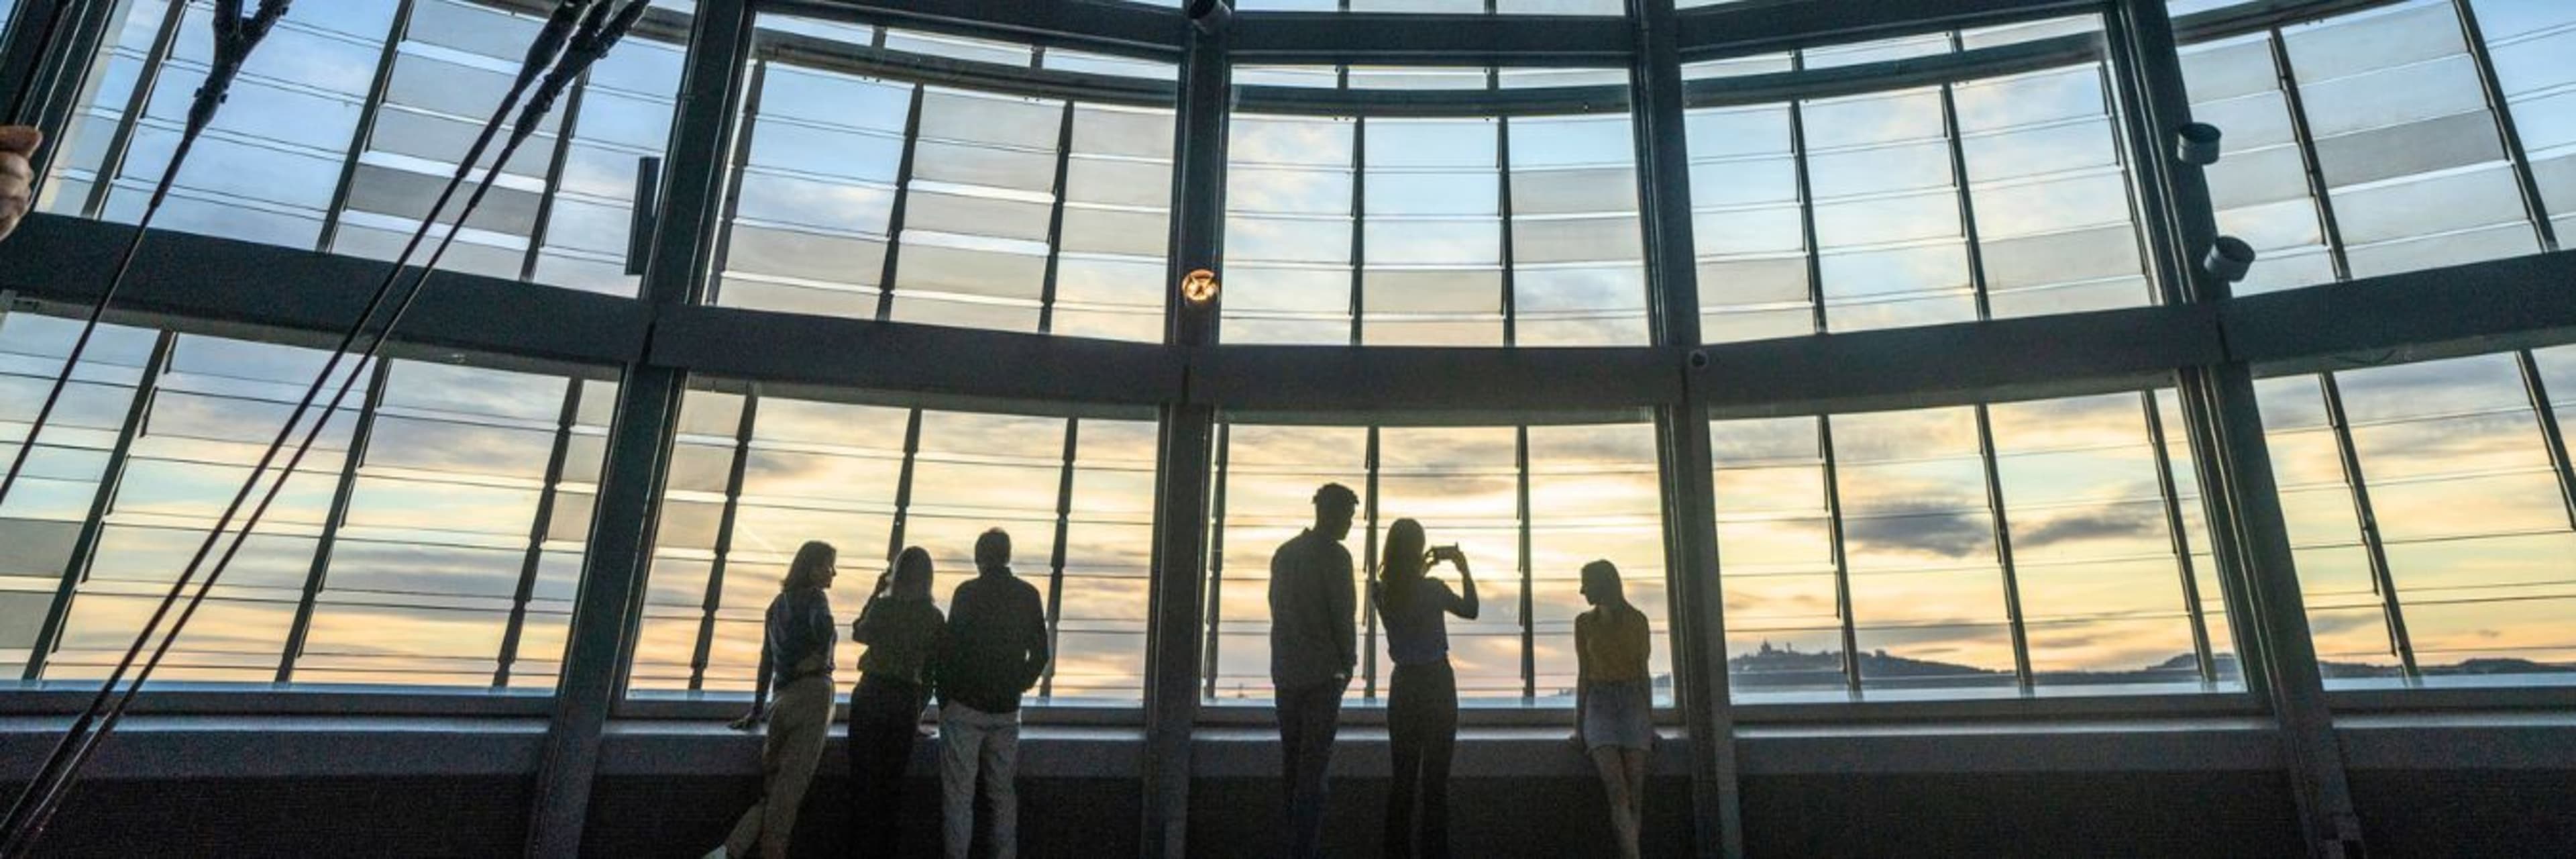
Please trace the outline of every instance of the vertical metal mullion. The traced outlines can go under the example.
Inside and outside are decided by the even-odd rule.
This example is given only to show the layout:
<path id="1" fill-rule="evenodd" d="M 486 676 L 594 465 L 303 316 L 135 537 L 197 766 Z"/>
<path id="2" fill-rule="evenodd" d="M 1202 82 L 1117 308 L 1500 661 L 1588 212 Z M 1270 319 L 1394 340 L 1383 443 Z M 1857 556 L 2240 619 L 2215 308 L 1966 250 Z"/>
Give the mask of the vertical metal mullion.
<path id="1" fill-rule="evenodd" d="M 2178 110 L 2187 122 L 2189 105 L 2182 83 L 2179 53 L 2166 41 L 2160 54 L 2145 54 L 2131 22 L 2116 15 L 2105 18 L 2113 52 L 2104 68 L 2117 114 L 2138 224 L 2140 253 L 2149 265 L 2159 303 L 2176 306 L 2222 300 L 2225 284 L 2200 280 L 2187 248 L 2197 248 L 2194 228 L 2215 236 L 2214 212 L 2206 192 L 2205 177 L 2172 160 L 2158 116 Z M 2240 507 L 2232 501 L 2226 457 L 2229 438 L 2215 422 L 2225 418 L 2213 399 L 2232 370 L 2221 368 L 2178 367 L 2175 376 L 2180 431 L 2192 455 L 2211 541 L 2210 549 L 2240 673 L 2247 689 L 2276 694 L 2298 684 L 2294 678 L 2274 678 L 2271 666 L 2272 621 L 2259 606 L 2260 548 L 2232 532 Z M 2173 93 L 2163 93 L 2150 84 L 2159 71 L 2172 75 Z"/>
<path id="2" fill-rule="evenodd" d="M 168 63 L 188 7 L 188 0 L 170 0 L 165 16 L 143 60 L 123 115 L 111 135 L 87 198 L 82 208 L 82 217 L 90 219 L 102 218 L 124 164 L 130 153 L 132 141 L 148 110 L 150 100 Z"/>
<path id="3" fill-rule="evenodd" d="M 2515 354 L 2544 440 L 2548 457 L 2557 478 L 2571 527 L 2576 529 L 2576 464 L 2571 464 L 2570 451 L 2546 384 L 2535 357 L 2528 349 Z"/>
<path id="4" fill-rule="evenodd" d="M 627 689 L 627 673 L 639 634 L 647 579 L 686 383 L 686 369 L 640 360 L 626 364 L 618 385 L 592 520 L 566 639 L 567 645 L 536 770 L 524 854 L 534 856 L 580 855 L 609 718 Z M 708 284 L 733 130 L 741 116 L 739 99 L 755 37 L 753 0 L 699 0 L 691 20 L 662 174 L 662 188 L 637 302 L 651 319 L 667 317 L 700 300 Z"/>
<path id="5" fill-rule="evenodd" d="M 2306 182 L 2316 207 L 2323 241 L 2327 248 L 2334 277 L 2339 281 L 2349 280 L 2352 276 L 2349 259 L 2310 125 L 2293 64 L 2286 46 L 2286 39 L 2279 28 L 2270 30 L 2267 42 L 2274 65 L 2276 82 L 2283 95 L 2295 145 L 2299 152 Z"/>
<path id="6" fill-rule="evenodd" d="M 2344 756 L 2324 687 L 2249 365 L 2240 359 L 2179 368 L 2176 377 L 2223 587 L 2247 685 L 2264 697 L 2280 745 L 2282 774 L 2296 806 L 2305 852 L 2315 857 L 2358 857 L 2366 850 Z M 2123 2 L 2105 9 L 2106 42 L 2114 59 L 2140 173 L 2138 185 L 2157 283 L 2166 303 L 2215 305 L 2229 299 L 2231 285 L 2197 264 L 2219 236 L 2205 171 L 2175 159 L 2168 148 L 2192 115 L 2170 14 L 2163 3 Z"/>
<path id="7" fill-rule="evenodd" d="M 1173 168 L 1163 311 L 1165 343 L 1184 359 L 1182 388 L 1159 405 L 1147 626 L 1142 692 L 1144 740 L 1138 768 L 1143 809 L 1138 819 L 1141 855 L 1178 859 L 1190 854 L 1188 814 L 1191 803 L 1193 743 L 1202 686 L 1199 670 L 1208 652 L 1202 625 L 1210 547 L 1213 448 L 1217 437 L 1216 405 L 1205 398 L 1195 355 L 1205 355 L 1218 339 L 1223 297 L 1201 302 L 1179 300 L 1178 287 L 1188 271 L 1221 267 L 1225 216 L 1226 131 L 1231 103 L 1231 66 L 1226 35 L 1185 27 L 1173 137 Z"/>
<path id="8" fill-rule="evenodd" d="M 2029 650 L 2026 617 L 2021 602 L 2003 491 L 1999 480 L 1998 453 L 1994 444 L 1987 404 L 1980 403 L 1973 406 L 1979 445 L 1979 452 L 1996 546 L 1996 554 L 2001 574 L 2016 674 L 2017 685 L 2027 691 L 2034 685 Z"/>
<path id="9" fill-rule="evenodd" d="M 2183 515 L 2156 394 L 2152 390 L 2140 392 L 2144 420 L 2171 547 L 2177 565 L 2181 590 L 2193 643 L 2196 667 L 2204 684 L 2217 681 L 2215 660 L 2197 580 L 2192 550 Z"/>
<path id="10" fill-rule="evenodd" d="M 1355 346 L 1363 344 L 1366 318 L 1366 249 L 1365 236 L 1366 216 L 1365 195 L 1366 183 L 1366 116 L 1354 117 L 1350 247 L 1351 271 L 1349 307 L 1350 317 L 1348 343 Z"/>
<path id="11" fill-rule="evenodd" d="M 156 337 L 152 350 L 136 380 L 134 394 L 106 460 L 88 510 L 66 560 L 57 589 L 30 648 L 22 676 L 27 681 L 38 681 L 61 637 L 80 583 L 85 580 L 106 526 L 106 519 L 115 501 L 135 439 L 143 432 L 157 390 L 159 377 L 170 358 L 177 334 L 165 330 Z M 38 434 L 31 432 L 21 443 L 37 444 Z"/>
<path id="12" fill-rule="evenodd" d="M 898 559 L 904 547 L 924 410 L 918 408 L 909 409 L 896 492 L 889 530 L 889 542 L 886 553 L 886 562 L 890 568 Z"/>
<path id="13" fill-rule="evenodd" d="M 552 522 L 560 494 L 559 486 L 568 460 L 571 439 L 579 422 L 579 409 L 585 380 L 576 376 L 568 380 L 563 404 L 559 412 L 518 580 L 514 588 L 503 640 L 496 658 L 496 668 L 492 685 L 496 688 L 508 686 L 523 634 L 528 606 L 532 599 L 535 582 L 541 570 L 545 543 L 558 535 L 552 534 Z"/>
<path id="14" fill-rule="evenodd" d="M 1214 699 L 1218 694 L 1221 638 L 1224 546 L 1230 450 L 1230 422 L 1219 422 L 1216 428 L 1214 486 L 1212 504 L 1207 603 L 1205 608 L 1206 644 L 1203 649 L 1202 676 L 1204 697 Z"/>
<path id="15" fill-rule="evenodd" d="M 416 0 L 399 0 L 366 96 L 362 102 L 330 202 L 325 207 L 322 227 L 315 245 L 317 251 L 330 252 L 337 242 L 361 157 L 368 145 L 389 91 L 394 68 L 401 58 L 400 48 L 406 36 Z"/>
<path id="16" fill-rule="evenodd" d="M 882 264 L 878 287 L 880 292 L 874 318 L 880 322 L 890 318 L 901 243 L 916 157 L 926 90 L 924 86 L 917 84 L 912 87 L 902 146 L 897 169 L 896 186 L 889 213 Z"/>
<path id="17" fill-rule="evenodd" d="M 1507 347 L 1517 346 L 1518 331 L 1516 287 L 1516 254 L 1513 226 L 1515 215 L 1512 193 L 1515 176 L 1511 166 L 1510 117 L 1506 115 L 1496 117 L 1497 131 L 1496 161 L 1499 181 L 1497 190 L 1500 243 L 1500 306 L 1503 317 L 1503 344 Z M 1488 68 L 1488 89 L 1498 89 L 1498 73 Z"/>
<path id="18" fill-rule="evenodd" d="M 1833 570 L 1837 614 L 1840 620 L 1840 638 L 1844 655 L 1843 668 L 1847 693 L 1857 697 L 1861 692 L 1863 676 L 1860 667 L 1852 589 L 1838 479 L 1838 464 L 1833 441 L 1830 415 L 1818 415 L 1817 420 L 1818 442 L 1822 472 L 1822 482 L 1830 545 L 1829 552 Z"/>
<path id="19" fill-rule="evenodd" d="M 2559 250 L 2559 244 L 2547 205 L 2541 194 L 2509 104 L 2472 3 L 2462 0 L 2453 0 L 2452 4 L 2460 24 L 2467 52 L 2477 73 L 2481 89 L 2498 133 L 2519 194 L 2543 252 Z"/>
<path id="20" fill-rule="evenodd" d="M 555 132 L 555 138 L 537 205 L 537 210 L 529 232 L 520 277 L 524 281 L 533 281 L 550 230 L 557 197 L 561 189 L 563 172 L 577 128 L 585 95 L 590 85 L 590 75 L 586 70 L 574 83 L 565 101 Z"/>
<path id="21" fill-rule="evenodd" d="M 1379 622 L 1375 586 L 1378 575 L 1380 530 L 1379 525 L 1380 428 L 1373 425 L 1367 428 L 1364 458 L 1365 475 L 1364 514 L 1366 532 L 1361 566 L 1365 574 L 1360 610 L 1364 623 L 1361 658 L 1364 699 L 1376 699 L 1378 686 L 1377 647 Z"/>
<path id="22" fill-rule="evenodd" d="M 1815 213 L 1803 115 L 1803 100 L 1791 99 L 1787 104 L 1792 163 L 1802 242 L 1802 255 L 1814 334 L 1829 331 Z M 1803 51 L 1792 51 L 1792 69 L 1803 69 Z"/>
<path id="23" fill-rule="evenodd" d="M 721 606 L 735 523 L 756 423 L 758 396 L 756 388 L 742 394 L 722 505 L 720 509 L 708 579 L 702 599 L 699 626 L 693 647 L 687 688 L 692 692 L 702 690 L 705 670 L 710 660 L 718 610 Z"/>
<path id="24" fill-rule="evenodd" d="M 2363 469 L 2353 442 L 2347 414 L 2333 372 L 2317 375 L 2341 468 L 2348 485 L 2374 584 L 2382 601 L 2383 615 L 2394 655 L 2398 657 L 2405 677 L 2410 680 L 2420 675 L 2392 570 L 2388 562 Z"/>
<path id="25" fill-rule="evenodd" d="M 769 60 L 755 58 L 749 65 L 742 91 L 741 121 L 736 131 L 720 206 L 722 214 L 714 229 L 709 281 L 705 303 L 713 304 L 722 301 L 723 275 L 729 265 L 732 229 L 739 212 L 742 185 L 749 170 L 753 139 L 758 130 L 762 96 Z"/>
<path id="26" fill-rule="evenodd" d="M 1519 614 L 1521 638 L 1521 671 L 1523 682 L 1523 699 L 1527 701 L 1536 699 L 1536 673 L 1533 582 L 1533 532 L 1531 496 L 1531 472 L 1527 425 L 1516 427 L 1515 448 L 1517 481 L 1516 488 L 1517 547 L 1520 585 Z"/>
<path id="27" fill-rule="evenodd" d="M 1676 702 L 1690 743 L 1688 766 L 1693 855 L 1710 859 L 1746 854 L 1740 771 L 1727 645 L 1722 554 L 1716 526 L 1714 468 L 1709 402 L 1722 377 L 1699 346 L 1704 340 L 1694 232 L 1685 97 L 1673 0 L 1631 0 L 1629 22 L 1635 47 L 1627 65 L 1632 92 L 1631 131 L 1652 344 L 1677 364 L 1655 413 L 1660 503 L 1671 616 L 1667 637 L 1672 647 Z"/>
<path id="28" fill-rule="evenodd" d="M 1050 553 L 1048 586 L 1045 596 L 1046 626 L 1050 653 L 1057 653 L 1062 617 L 1062 601 L 1069 540 L 1070 514 L 1075 476 L 1079 422 L 1079 418 L 1068 418 L 1066 422 Z M 1052 686 L 1060 660 L 1050 659 L 1042 676 L 1038 694 L 1041 699 L 1052 698 Z"/>
<path id="29" fill-rule="evenodd" d="M 391 359 L 376 358 L 365 367 L 352 367 L 353 374 L 363 369 L 370 373 L 364 404 L 357 417 L 331 501 L 321 528 L 291 624 L 287 633 L 274 679 L 278 683 L 292 682 L 294 663 L 305 647 L 320 591 L 324 586 L 339 531 L 345 523 L 361 465 L 365 459 L 389 377 Z M 334 413 L 327 411 L 317 413 L 314 419 L 327 423 Z M 276 479 L 281 483 L 290 480 L 294 474 L 281 471 Z M 248 541 L 251 529 L 246 526 L 236 540 Z"/>
<path id="30" fill-rule="evenodd" d="M 1957 214 L 1961 225 L 1976 319 L 1983 322 L 1992 318 L 1988 279 L 1984 266 L 1982 247 L 1964 152 L 1953 83 L 1942 83 L 1938 89 L 1944 134 L 1956 196 Z M 1959 47 L 1959 35 L 1954 31 L 1949 36 L 1950 48 L 1955 53 Z M 2025 663 L 2022 680 L 2026 687 L 2029 681 Z M 1979 406 L 1980 423 L 1984 420 L 1984 409 Z M 2020 639 L 2016 621 L 2016 640 Z"/>
<path id="31" fill-rule="evenodd" d="M 1058 286 L 1064 220 L 1067 201 L 1070 155 L 1073 145 L 1075 103 L 1068 99 L 1063 106 L 1052 184 L 1053 195 L 1046 235 L 1048 250 L 1042 276 L 1038 330 L 1041 334 L 1052 333 Z M 1050 679 L 1054 671 L 1051 664 L 1048 672 Z"/>

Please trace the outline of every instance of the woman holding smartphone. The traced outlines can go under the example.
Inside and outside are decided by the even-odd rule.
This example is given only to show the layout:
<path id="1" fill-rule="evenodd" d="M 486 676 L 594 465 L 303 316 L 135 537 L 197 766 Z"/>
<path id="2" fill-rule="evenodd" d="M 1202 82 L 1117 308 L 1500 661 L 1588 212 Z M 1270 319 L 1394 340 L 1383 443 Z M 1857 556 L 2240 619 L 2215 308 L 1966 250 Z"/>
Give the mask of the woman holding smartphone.
<path id="1" fill-rule="evenodd" d="M 1393 857 L 1448 857 L 1447 780 L 1457 731 L 1457 694 L 1455 676 L 1448 659 L 1446 615 L 1472 620 L 1479 615 L 1477 589 L 1467 560 L 1455 545 L 1426 548 L 1426 535 L 1417 520 L 1399 519 L 1390 526 L 1373 596 L 1385 627 L 1393 669 L 1388 714 L 1393 776 L 1386 815 L 1384 856 Z M 1458 590 L 1427 575 L 1429 568 L 1444 559 L 1455 565 L 1461 578 Z"/>

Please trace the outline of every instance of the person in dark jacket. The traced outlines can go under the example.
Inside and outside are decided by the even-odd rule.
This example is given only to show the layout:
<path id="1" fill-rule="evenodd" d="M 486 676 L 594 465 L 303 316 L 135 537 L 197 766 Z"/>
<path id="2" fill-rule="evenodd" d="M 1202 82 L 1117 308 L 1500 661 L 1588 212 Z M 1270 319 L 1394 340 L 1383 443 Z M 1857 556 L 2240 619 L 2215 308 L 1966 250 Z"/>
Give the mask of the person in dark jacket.
<path id="1" fill-rule="evenodd" d="M 1355 493 L 1340 484 L 1327 484 L 1314 493 L 1315 524 L 1281 546 L 1272 557 L 1268 596 L 1271 613 L 1271 669 L 1283 760 L 1286 835 L 1285 854 L 1293 859 L 1321 857 L 1321 839 L 1328 788 L 1327 773 L 1336 736 L 1339 710 L 1357 657 L 1356 596 L 1351 555 L 1341 542 L 1348 534 L 1359 502 Z"/>
<path id="2" fill-rule="evenodd" d="M 744 731 L 766 721 L 769 727 L 762 747 L 763 795 L 739 820 L 722 846 L 710 856 L 747 857 L 756 844 L 765 858 L 785 859 L 802 801 L 820 761 L 834 706 L 833 669 L 837 632 L 825 591 L 836 577 L 836 549 L 827 542 L 809 541 L 802 545 L 791 563 L 780 594 L 767 608 L 762 652 L 752 710 L 731 726 Z"/>
<path id="3" fill-rule="evenodd" d="M 857 662 L 862 674 L 851 695 L 847 748 L 851 777 L 855 853 L 861 857 L 892 857 L 898 855 L 902 787 L 945 639 L 945 619 L 932 600 L 933 567 L 930 555 L 920 547 L 909 547 L 880 579 L 852 629 L 851 641 L 868 647 Z"/>
<path id="4" fill-rule="evenodd" d="M 995 528 L 981 535 L 976 546 L 977 577 L 959 585 L 952 596 L 947 624 L 947 647 L 937 679 L 946 856 L 966 859 L 975 830 L 974 812 L 979 785 L 992 815 L 988 828 L 995 859 L 1016 857 L 1016 796 L 1014 784 L 1021 696 L 1038 682 L 1051 658 L 1041 598 L 1033 586 L 1014 576 L 1010 568 L 1011 542 L 1006 532 Z"/>

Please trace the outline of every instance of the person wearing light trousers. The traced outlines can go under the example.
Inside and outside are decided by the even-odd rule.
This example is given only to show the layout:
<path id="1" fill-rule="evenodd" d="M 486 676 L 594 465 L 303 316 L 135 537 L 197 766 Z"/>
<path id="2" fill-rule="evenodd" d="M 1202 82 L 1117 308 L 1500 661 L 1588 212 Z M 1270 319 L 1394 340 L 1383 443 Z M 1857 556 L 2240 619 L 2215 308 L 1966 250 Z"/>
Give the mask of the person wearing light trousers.
<path id="1" fill-rule="evenodd" d="M 762 749 L 763 796 L 739 818 L 725 842 L 709 857 L 748 857 L 756 845 L 764 859 L 785 859 L 804 797 L 822 756 L 835 704 L 835 688 L 831 677 L 837 633 L 825 592 L 835 577 L 836 549 L 826 542 L 810 541 L 802 545 L 791 564 L 780 595 L 770 604 L 765 618 L 763 647 L 752 711 L 732 725 L 740 731 L 768 722 Z M 763 707 L 774 686 L 777 695 Z"/>
<path id="2" fill-rule="evenodd" d="M 984 533 L 976 544 L 977 577 L 958 585 L 950 602 L 946 648 L 936 685 L 940 703 L 940 753 L 946 857 L 967 859 L 976 829 L 975 805 L 979 790 L 989 804 L 990 818 L 986 821 L 994 859 L 1014 859 L 1017 851 L 1015 785 L 1020 699 L 1042 677 L 1050 656 L 1041 598 L 1033 587 L 1010 570 L 1011 544 L 1007 533 L 995 528 Z"/>

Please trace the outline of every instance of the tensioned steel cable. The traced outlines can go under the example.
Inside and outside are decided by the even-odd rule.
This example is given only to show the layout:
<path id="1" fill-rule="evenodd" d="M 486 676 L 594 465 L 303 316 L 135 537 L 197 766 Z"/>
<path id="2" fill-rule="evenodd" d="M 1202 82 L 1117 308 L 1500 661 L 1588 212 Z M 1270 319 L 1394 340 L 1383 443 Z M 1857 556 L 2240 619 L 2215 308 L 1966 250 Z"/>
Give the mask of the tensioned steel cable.
<path id="1" fill-rule="evenodd" d="M 145 238 L 191 150 L 225 100 L 230 87 L 248 57 L 287 10 L 291 0 L 263 0 L 255 13 L 244 16 L 242 0 L 216 0 L 212 24 L 212 60 L 207 76 L 196 93 L 180 137 L 104 290 L 92 301 L 83 324 L 63 364 L 0 481 L 0 502 L 6 501 L 86 351 L 105 312 L 134 265 Z M 32 74 L 15 95 L 9 115 L 10 122 L 25 122 L 24 113 L 36 88 Z M 42 37 L 49 40 L 70 4 L 55 2 L 45 22 Z"/>
<path id="2" fill-rule="evenodd" d="M 347 377 L 320 418 L 315 422 L 278 478 L 174 623 L 170 631 L 121 698 L 103 711 L 98 708 L 196 571 L 321 390 L 404 273 L 399 259 L 315 380 L 179 580 L 93 704 L 64 740 L 70 751 L 44 794 L 29 793 L 36 799 L 0 855 L 31 845 L 86 759 L 116 723 L 145 680 L 162 659 L 304 455 L 308 453 L 331 414 L 341 406 L 356 374 Z M 374 358 L 399 320 L 417 298 L 427 278 L 517 148 L 530 137 L 571 82 L 608 51 L 640 17 L 648 0 L 634 0 L 612 18 L 609 12 L 614 0 L 570 0 L 559 5 L 535 42 L 517 80 L 403 253 L 406 260 L 437 221 L 449 198 L 472 169 L 528 86 L 545 70 L 544 83 L 521 113 L 515 132 L 421 272 L 358 363 L 360 367 Z M 82 739 L 79 731 L 95 720 L 97 732 Z"/>

